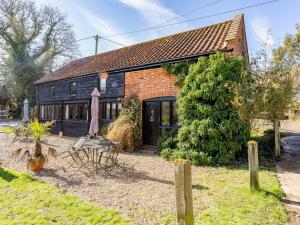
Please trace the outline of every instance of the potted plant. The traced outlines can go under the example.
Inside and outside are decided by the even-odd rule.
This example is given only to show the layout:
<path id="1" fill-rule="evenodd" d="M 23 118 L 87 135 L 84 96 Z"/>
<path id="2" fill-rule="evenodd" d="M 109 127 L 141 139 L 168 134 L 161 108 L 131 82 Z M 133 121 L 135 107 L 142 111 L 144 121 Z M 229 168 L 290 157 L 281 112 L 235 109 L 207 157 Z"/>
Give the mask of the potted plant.
<path id="1" fill-rule="evenodd" d="M 27 168 L 31 170 L 31 171 L 35 171 L 40 170 L 44 168 L 45 164 L 48 160 L 48 157 L 56 157 L 57 151 L 49 144 L 47 142 L 44 138 L 49 132 L 50 126 L 52 126 L 54 122 L 41 123 L 36 119 L 35 119 L 27 124 L 20 124 L 15 128 L 11 128 L 10 134 L 12 132 L 15 136 L 12 142 L 20 141 L 26 143 L 25 147 L 19 148 L 13 153 L 13 157 L 21 157 L 22 160 L 27 159 Z M 46 155 L 42 150 L 43 146 L 47 146 L 48 150 Z"/>

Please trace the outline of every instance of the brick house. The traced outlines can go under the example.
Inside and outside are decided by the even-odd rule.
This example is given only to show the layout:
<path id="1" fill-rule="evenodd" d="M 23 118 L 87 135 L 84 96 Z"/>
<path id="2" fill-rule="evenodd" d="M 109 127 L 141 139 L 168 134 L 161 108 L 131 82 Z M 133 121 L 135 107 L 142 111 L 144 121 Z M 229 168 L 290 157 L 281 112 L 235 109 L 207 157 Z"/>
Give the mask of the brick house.
<path id="1" fill-rule="evenodd" d="M 40 120 L 48 120 L 53 119 L 57 121 L 53 132 L 63 131 L 65 136 L 79 136 L 87 134 L 89 125 L 90 97 L 92 91 L 96 86 L 100 91 L 101 95 L 99 99 L 100 105 L 100 113 L 99 118 L 101 128 L 116 118 L 121 107 L 120 99 L 133 93 L 137 94 L 143 105 L 143 143 L 156 145 L 162 128 L 172 128 L 177 126 L 176 105 L 176 96 L 179 90 L 175 83 L 176 76 L 167 72 L 161 64 L 195 60 L 200 56 L 206 56 L 217 51 L 223 51 L 235 56 L 242 55 L 248 65 L 248 53 L 244 21 L 243 15 L 237 15 L 231 20 L 194 30 L 188 31 L 130 46 L 73 61 L 36 82 L 37 96 L 36 96 Z"/>

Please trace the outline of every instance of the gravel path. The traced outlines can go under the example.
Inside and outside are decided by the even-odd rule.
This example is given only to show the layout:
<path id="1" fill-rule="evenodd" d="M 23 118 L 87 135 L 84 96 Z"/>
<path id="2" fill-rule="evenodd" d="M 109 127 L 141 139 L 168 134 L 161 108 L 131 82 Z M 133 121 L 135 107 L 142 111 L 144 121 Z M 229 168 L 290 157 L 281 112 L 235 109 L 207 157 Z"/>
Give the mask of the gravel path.
<path id="1" fill-rule="evenodd" d="M 173 179 L 174 175 L 173 164 L 153 155 L 139 154 L 122 154 L 118 156 L 129 164 L 134 165 L 134 173 L 130 174 L 120 170 L 115 170 L 112 176 L 102 173 L 95 175 L 83 172 L 79 172 L 72 176 L 75 170 L 72 168 L 65 170 L 68 165 L 66 161 L 60 158 L 50 160 L 45 169 L 39 172 L 31 174 L 39 179 L 53 184 L 69 193 L 75 194 L 90 202 L 94 202 L 101 206 L 119 211 L 122 215 L 130 218 L 138 224 L 164 224 L 163 221 L 170 217 L 175 217 L 175 211 L 174 180 Z M 12 137 L 8 137 L 4 134 L 0 134 L 0 163 L 7 167 L 20 171 L 27 171 L 24 162 L 18 160 L 12 159 L 11 155 L 14 150 L 18 148 L 21 144 L 11 144 Z M 59 146 L 59 153 L 65 150 L 73 143 L 74 139 L 70 138 L 59 138 L 53 135 L 49 137 L 49 143 Z M 194 189 L 193 192 L 194 196 L 199 196 L 200 190 Z M 199 168 L 193 167 L 193 173 L 198 174 Z M 195 216 L 199 210 L 195 207 Z"/>

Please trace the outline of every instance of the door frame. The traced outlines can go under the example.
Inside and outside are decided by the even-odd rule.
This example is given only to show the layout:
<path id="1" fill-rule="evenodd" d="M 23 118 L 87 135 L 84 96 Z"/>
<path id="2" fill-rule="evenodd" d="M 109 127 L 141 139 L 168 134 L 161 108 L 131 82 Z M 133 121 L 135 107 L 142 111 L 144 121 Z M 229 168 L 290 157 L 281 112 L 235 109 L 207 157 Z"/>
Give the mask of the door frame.
<path id="1" fill-rule="evenodd" d="M 161 127 L 162 129 L 161 122 L 161 102 L 166 101 L 176 101 L 176 96 L 167 96 L 163 97 L 159 97 L 147 99 L 144 99 L 142 102 L 142 140 L 144 145 L 145 143 L 145 131 L 146 127 L 145 116 L 146 111 L 145 110 L 147 101 L 148 102 L 155 102 L 159 104 L 159 136 L 161 136 Z M 148 143 L 147 145 L 149 145 Z"/>

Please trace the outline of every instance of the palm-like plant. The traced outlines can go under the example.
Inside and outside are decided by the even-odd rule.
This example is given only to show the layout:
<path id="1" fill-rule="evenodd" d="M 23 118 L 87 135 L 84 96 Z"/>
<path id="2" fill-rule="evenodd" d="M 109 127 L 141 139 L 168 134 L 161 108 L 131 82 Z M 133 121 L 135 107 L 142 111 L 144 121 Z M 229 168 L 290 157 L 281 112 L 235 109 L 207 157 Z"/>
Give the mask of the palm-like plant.
<path id="1" fill-rule="evenodd" d="M 21 157 L 22 160 L 27 159 L 27 167 L 32 170 L 36 170 L 43 169 L 45 164 L 48 160 L 48 156 L 56 157 L 57 151 L 49 144 L 47 142 L 44 138 L 49 132 L 50 128 L 54 122 L 40 123 L 36 118 L 28 124 L 21 124 L 14 128 L 5 128 L 7 129 L 2 131 L 7 133 L 14 134 L 13 142 L 22 141 L 20 142 L 26 143 L 25 147 L 19 148 L 13 153 L 13 157 Z M 45 144 L 48 148 L 47 154 L 43 154 L 42 147 Z M 33 144 L 33 149 L 32 147 Z"/>

